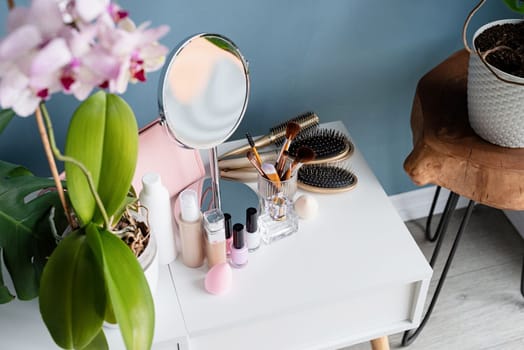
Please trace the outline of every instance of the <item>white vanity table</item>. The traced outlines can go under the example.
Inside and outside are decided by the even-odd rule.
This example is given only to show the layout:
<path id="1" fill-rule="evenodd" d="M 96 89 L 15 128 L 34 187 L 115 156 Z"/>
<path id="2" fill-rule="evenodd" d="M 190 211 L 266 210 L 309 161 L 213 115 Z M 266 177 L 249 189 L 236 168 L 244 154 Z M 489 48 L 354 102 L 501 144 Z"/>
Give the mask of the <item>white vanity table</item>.
<path id="1" fill-rule="evenodd" d="M 416 327 L 419 323 L 432 271 L 410 234 L 357 148 L 351 158 L 351 168 L 358 178 L 358 185 L 351 191 L 334 195 L 315 195 L 319 204 L 319 213 L 316 218 L 306 221 L 301 220 L 298 232 L 269 246 L 262 245 L 258 251 L 250 254 L 248 265 L 242 269 L 233 269 L 233 289 L 226 296 L 214 296 L 206 293 L 203 286 L 206 268 L 192 269 L 186 267 L 178 260 L 161 269 L 159 288 L 155 297 L 156 315 L 154 349 L 230 350 L 295 350 L 336 349 Z M 37 302 L 15 302 L 0 306 L 0 341 L 3 349 L 50 349 L 55 347 L 39 316 Z M 112 349 L 124 348 L 119 333 L 114 329 L 106 331 Z M 347 131 L 341 122 L 321 125 Z"/>
<path id="2" fill-rule="evenodd" d="M 228 295 L 218 297 L 205 293 L 203 285 L 206 269 L 188 269 L 179 260 L 169 265 L 192 350 L 224 349 L 277 350 L 336 349 L 415 327 L 419 322 L 432 272 L 430 267 L 361 154 L 357 149 L 351 159 L 351 168 L 358 178 L 358 185 L 352 191 L 334 195 L 315 195 L 320 207 L 318 217 L 308 221 L 301 220 L 298 232 L 269 246 L 264 246 L 250 255 L 246 268 L 233 270 L 233 289 Z M 348 132 L 341 122 L 321 125 Z M 225 146 L 222 150 L 234 147 L 234 143 Z"/>

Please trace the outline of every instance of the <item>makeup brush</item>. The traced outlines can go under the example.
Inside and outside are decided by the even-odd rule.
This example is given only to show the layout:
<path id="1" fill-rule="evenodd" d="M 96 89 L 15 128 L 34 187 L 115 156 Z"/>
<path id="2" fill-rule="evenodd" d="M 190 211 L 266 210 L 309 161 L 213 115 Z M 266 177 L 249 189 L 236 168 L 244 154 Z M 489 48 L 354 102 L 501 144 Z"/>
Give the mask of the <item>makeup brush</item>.
<path id="1" fill-rule="evenodd" d="M 284 154 L 289 148 L 291 143 L 300 132 L 300 125 L 295 122 L 291 122 L 287 124 L 286 129 L 285 141 L 281 149 L 276 161 L 276 167 L 277 173 L 281 176 L 283 172 L 285 164 L 287 158 Z"/>
<path id="2" fill-rule="evenodd" d="M 297 155 L 284 175 L 283 180 L 287 180 L 298 171 L 301 166 L 305 163 L 309 163 L 315 159 L 316 155 L 314 150 L 305 146 L 301 146 L 297 151 Z"/>
<path id="3" fill-rule="evenodd" d="M 256 148 L 255 143 L 249 132 L 247 132 L 246 135 L 246 137 L 251 148 L 251 152 L 254 157 L 254 160 L 259 164 L 257 165 L 261 166 L 262 162 L 261 158 Z M 250 162 L 252 162 L 250 158 Z M 248 158 L 249 160 L 249 155 Z"/>
<path id="4" fill-rule="evenodd" d="M 262 169 L 261 166 L 262 163 L 257 160 L 256 157 L 256 153 L 255 153 L 252 151 L 248 151 L 246 156 L 249 161 L 258 172 L 261 176 L 266 177 L 266 175 Z"/>
<path id="5" fill-rule="evenodd" d="M 294 118 L 284 122 L 276 126 L 271 128 L 268 134 L 254 141 L 255 143 L 255 147 L 260 148 L 272 144 L 276 143 L 280 141 L 285 137 L 286 127 L 289 122 L 294 122 L 300 125 L 302 132 L 313 128 L 317 127 L 319 123 L 319 117 L 313 112 L 306 112 Z M 243 146 L 225 153 L 220 156 L 219 159 L 223 159 L 230 156 L 240 154 L 244 154 L 251 148 L 250 144 Z"/>
<path id="6" fill-rule="evenodd" d="M 263 163 L 261 168 L 264 173 L 266 178 L 270 180 L 275 186 L 278 191 L 280 188 L 280 179 L 278 174 L 273 164 L 267 163 Z"/>

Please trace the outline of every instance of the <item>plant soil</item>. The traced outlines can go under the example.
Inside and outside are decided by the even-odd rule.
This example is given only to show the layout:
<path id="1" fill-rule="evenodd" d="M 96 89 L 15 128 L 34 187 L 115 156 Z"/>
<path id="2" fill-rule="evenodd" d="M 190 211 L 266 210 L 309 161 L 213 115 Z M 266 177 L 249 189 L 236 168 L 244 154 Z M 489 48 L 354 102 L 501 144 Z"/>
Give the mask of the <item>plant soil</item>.
<path id="1" fill-rule="evenodd" d="M 481 53 L 485 54 L 486 61 L 497 68 L 509 74 L 524 78 L 524 22 L 512 24 L 513 23 L 492 26 L 477 36 L 474 43 L 475 47 L 479 49 Z"/>

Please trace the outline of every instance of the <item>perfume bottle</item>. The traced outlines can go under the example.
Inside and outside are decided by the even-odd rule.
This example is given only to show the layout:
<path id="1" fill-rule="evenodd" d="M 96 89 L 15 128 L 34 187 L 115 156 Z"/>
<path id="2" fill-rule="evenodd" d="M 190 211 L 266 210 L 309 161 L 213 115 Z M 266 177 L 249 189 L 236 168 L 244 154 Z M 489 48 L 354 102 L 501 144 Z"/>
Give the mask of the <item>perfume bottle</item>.
<path id="1" fill-rule="evenodd" d="M 220 210 L 221 209 L 211 209 L 213 210 L 206 211 L 203 216 L 206 241 L 206 254 L 208 267 L 210 268 L 217 264 L 226 263 L 226 248 L 225 225 L 225 221 L 224 216 Z"/>
<path id="2" fill-rule="evenodd" d="M 185 189 L 179 196 L 180 206 L 179 229 L 181 241 L 182 259 L 183 263 L 187 266 L 196 268 L 202 266 L 204 259 L 202 223 L 202 216 L 199 209 L 197 193 L 191 189 Z"/>
<path id="3" fill-rule="evenodd" d="M 248 252 L 252 252 L 256 250 L 260 247 L 261 237 L 259 232 L 258 223 L 258 213 L 256 208 L 252 207 L 246 209 L 246 232 Z"/>
<path id="4" fill-rule="evenodd" d="M 228 258 L 231 254 L 231 249 L 233 238 L 232 234 L 231 215 L 228 213 L 224 213 L 225 234 L 226 242 L 226 255 Z"/>
<path id="5" fill-rule="evenodd" d="M 152 233 L 155 237 L 157 242 L 159 263 L 165 265 L 170 263 L 176 259 L 177 255 L 175 244 L 173 229 L 172 214 L 169 192 L 162 184 L 160 176 L 156 173 L 147 173 L 142 178 L 143 188 L 139 196 L 140 203 L 146 208 L 145 213 L 151 228 Z"/>
<path id="6" fill-rule="evenodd" d="M 233 243 L 231 249 L 231 264 L 233 267 L 240 268 L 244 267 L 248 261 L 248 249 L 245 243 L 244 238 L 245 237 L 244 226 L 243 224 L 238 223 L 233 226 Z"/>

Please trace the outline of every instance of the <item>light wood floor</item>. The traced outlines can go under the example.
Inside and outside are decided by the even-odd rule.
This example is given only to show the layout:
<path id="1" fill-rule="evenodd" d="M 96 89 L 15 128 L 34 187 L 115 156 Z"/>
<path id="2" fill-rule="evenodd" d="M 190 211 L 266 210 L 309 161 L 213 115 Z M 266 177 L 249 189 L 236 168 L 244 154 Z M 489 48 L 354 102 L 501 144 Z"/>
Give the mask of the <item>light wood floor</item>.
<path id="1" fill-rule="evenodd" d="M 462 238 L 438 302 L 426 327 L 412 345 L 403 349 L 410 350 L 520 350 L 524 349 L 524 299 L 520 293 L 520 278 L 524 248 L 524 241 L 501 211 L 477 204 Z M 456 211 L 452 219 L 446 239 L 441 250 L 430 289 L 431 296 L 436 284 L 436 279 L 439 275 L 450 248 L 464 210 Z M 407 222 L 409 229 L 427 258 L 431 255 L 434 244 L 427 242 L 424 238 L 425 219 Z M 401 334 L 390 335 L 391 349 L 400 348 Z M 371 346 L 367 343 L 346 348 L 343 350 L 369 350 Z M 435 226 L 438 222 L 439 216 L 432 221 Z"/>

